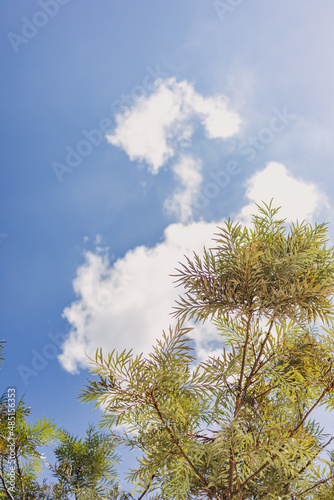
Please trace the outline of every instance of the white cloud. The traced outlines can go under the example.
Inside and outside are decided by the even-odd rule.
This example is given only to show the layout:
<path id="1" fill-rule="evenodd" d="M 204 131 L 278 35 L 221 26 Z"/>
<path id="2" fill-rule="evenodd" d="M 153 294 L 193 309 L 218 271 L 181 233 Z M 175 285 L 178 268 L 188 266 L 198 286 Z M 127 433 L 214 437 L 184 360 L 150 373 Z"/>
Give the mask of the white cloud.
<path id="1" fill-rule="evenodd" d="M 172 275 L 180 260 L 184 261 L 183 254 L 191 255 L 194 250 L 201 253 L 204 244 L 209 244 L 216 227 L 214 223 L 197 222 L 187 225 L 179 223 L 168 226 L 164 234 L 164 240 L 153 248 L 141 246 L 127 252 L 125 256 L 111 265 L 106 254 L 89 252 L 85 254 L 86 261 L 78 270 L 73 286 L 78 299 L 64 310 L 64 316 L 71 325 L 71 331 L 59 359 L 64 368 L 71 372 L 75 372 L 79 366 L 83 366 L 88 363 L 84 351 L 90 355 L 95 353 L 96 348 L 101 346 L 105 349 L 111 350 L 115 348 L 119 350 L 134 348 L 135 352 L 148 352 L 156 338 L 160 338 L 163 329 L 167 329 L 174 320 L 169 314 L 180 291 L 173 283 Z"/>
<path id="2" fill-rule="evenodd" d="M 84 351 L 91 355 L 100 346 L 109 351 L 113 349 L 121 350 L 133 348 L 135 352 L 148 352 L 156 338 L 160 338 L 163 329 L 167 329 L 173 320 L 170 315 L 174 302 L 181 290 L 175 287 L 171 276 L 178 265 L 178 261 L 184 261 L 184 254 L 191 257 L 193 250 L 201 255 L 204 245 L 209 247 L 217 225 L 223 225 L 223 220 L 217 223 L 200 221 L 187 224 L 177 223 L 169 225 L 165 230 L 163 241 L 150 248 L 141 246 L 127 252 L 124 257 L 111 264 L 107 254 L 98 249 L 96 253 L 90 252 L 85 253 L 85 263 L 79 268 L 73 284 L 77 300 L 64 310 L 64 316 L 71 325 L 71 331 L 63 346 L 63 351 L 59 358 L 64 368 L 73 373 L 81 366 L 86 366 L 87 360 Z M 294 178 L 282 164 L 270 163 L 261 171 L 256 173 L 249 179 L 246 195 L 250 203 L 243 208 L 237 218 L 243 222 L 248 223 L 250 213 L 257 212 L 254 202 L 269 201 L 273 196 L 275 205 L 282 204 L 281 215 L 289 219 L 311 219 L 327 198 L 315 185 Z M 198 357 L 203 360 L 209 353 L 216 352 L 216 334 L 208 324 L 203 327 L 197 327 L 193 333 Z M 182 179 L 184 166 L 189 158 L 180 165 L 179 175 Z"/>
<path id="3" fill-rule="evenodd" d="M 196 160 L 190 156 L 182 156 L 179 161 L 173 165 L 172 169 L 178 182 L 178 186 L 172 196 L 166 199 L 164 205 L 166 212 L 170 215 L 175 215 L 177 219 L 184 223 L 192 220 L 193 213 L 192 209 L 192 205 L 196 198 L 201 186 L 202 180 L 201 170 L 202 164 L 199 160 Z"/>
<path id="4" fill-rule="evenodd" d="M 157 80 L 154 92 L 150 95 L 138 98 L 133 107 L 121 113 L 116 115 L 116 127 L 113 133 L 106 135 L 110 143 L 123 149 L 131 160 L 148 163 L 152 173 L 156 173 L 168 160 L 176 155 L 180 148 L 191 145 L 191 138 L 195 129 L 195 118 L 199 119 L 203 126 L 208 138 L 215 138 L 226 139 L 236 134 L 239 130 L 241 121 L 237 113 L 228 109 L 228 102 L 226 97 L 222 95 L 203 97 L 195 91 L 193 85 L 185 81 L 178 82 L 173 78 Z"/>
<path id="5" fill-rule="evenodd" d="M 207 137 L 211 139 L 225 139 L 234 135 L 238 132 L 241 121 L 238 115 L 234 112 L 230 112 L 227 110 L 228 106 L 228 99 L 224 96 L 220 96 L 205 98 L 198 94 L 193 94 L 193 109 L 201 118 L 201 122 L 205 129 Z"/>
<path id="6" fill-rule="evenodd" d="M 316 184 L 308 183 L 301 179 L 296 179 L 289 173 L 284 165 L 276 162 L 270 162 L 264 169 L 257 172 L 247 181 L 246 197 L 251 202 L 244 206 L 238 216 L 243 223 L 247 224 L 251 221 L 251 216 L 256 210 L 255 204 L 259 204 L 263 201 L 268 204 L 273 197 L 273 207 L 281 206 L 279 217 L 286 218 L 287 222 L 298 220 L 301 222 L 303 220 L 311 221 L 320 209 L 324 207 L 329 207 L 327 196 L 317 188 Z"/>

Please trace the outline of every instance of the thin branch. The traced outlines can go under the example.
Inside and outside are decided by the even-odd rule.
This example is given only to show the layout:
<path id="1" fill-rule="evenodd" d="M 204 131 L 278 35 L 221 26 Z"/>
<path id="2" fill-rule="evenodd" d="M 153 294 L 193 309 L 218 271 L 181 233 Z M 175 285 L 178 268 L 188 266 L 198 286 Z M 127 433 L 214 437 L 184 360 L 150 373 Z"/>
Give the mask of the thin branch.
<path id="1" fill-rule="evenodd" d="M 19 463 L 18 455 L 18 451 L 16 448 L 15 453 L 15 459 L 17 467 L 18 475 L 21 487 L 22 496 L 22 500 L 25 500 L 25 490 L 24 486 L 22 472 Z"/>
<path id="2" fill-rule="evenodd" d="M 310 409 L 304 416 L 298 425 L 292 432 L 290 436 L 290 437 L 294 437 L 293 436 L 304 423 L 307 418 L 329 391 L 334 388 L 334 380 L 331 384 L 331 385 L 324 389 L 324 390 L 321 395 L 318 399 Z"/>
<path id="3" fill-rule="evenodd" d="M 246 328 L 246 336 L 244 345 L 243 350 L 243 355 L 241 367 L 240 376 L 238 385 L 240 389 L 238 390 L 241 391 L 243 378 L 244 376 L 245 363 L 246 363 L 247 350 L 249 339 L 249 334 L 250 324 L 252 317 L 252 313 L 249 313 Z M 236 404 L 236 408 L 238 408 L 239 404 L 240 394 L 238 394 Z"/>
<path id="4" fill-rule="evenodd" d="M 228 487 L 229 497 L 228 495 L 229 500 L 232 500 L 233 496 L 233 487 L 234 467 L 234 460 L 232 446 L 231 447 L 230 451 L 229 468 L 229 472 Z"/>
<path id="5" fill-rule="evenodd" d="M 202 436 L 204 435 L 189 433 L 188 431 L 187 435 L 190 437 L 192 437 L 205 440 L 205 441 L 214 442 L 215 440 L 215 438 L 207 437 L 209 436 Z M 216 430 L 215 432 L 217 432 Z"/>
<path id="6" fill-rule="evenodd" d="M 301 421 L 295 429 L 290 433 L 289 438 L 292 438 L 303 424 L 307 418 L 310 414 L 316 407 L 326 394 L 328 392 L 332 389 L 334 388 L 334 380 L 331 385 L 325 389 L 314 405 L 312 407 L 305 415 Z M 270 460 L 265 463 L 250 476 L 243 482 L 241 486 L 243 487 L 246 485 L 266 468 L 277 458 L 278 454 L 276 452 Z M 284 444 L 279 450 L 279 452 L 283 451 L 284 449 Z"/>
<path id="7" fill-rule="evenodd" d="M 252 375 L 252 378 L 258 373 L 260 369 L 268 363 L 276 354 L 277 353 L 272 353 L 268 358 L 259 364 L 257 368 Z M 250 383 L 248 386 L 249 386 L 252 384 Z"/>
<path id="8" fill-rule="evenodd" d="M 141 495 L 138 499 L 138 500 L 142 500 L 144 496 L 148 491 L 150 487 L 150 485 L 149 483 Z M 151 482 L 154 479 L 155 475 L 154 473 L 151 477 Z"/>
<path id="9" fill-rule="evenodd" d="M 313 457 L 307 462 L 305 466 L 303 466 L 298 472 L 299 477 L 309 466 L 312 462 L 322 450 L 328 446 L 334 438 L 334 437 L 331 437 L 320 449 L 315 452 Z M 288 485 L 288 483 L 286 483 L 285 486 L 286 488 Z"/>
<path id="10" fill-rule="evenodd" d="M 240 497 L 241 499 L 242 495 L 242 491 L 240 485 L 239 479 L 238 477 L 238 473 L 236 465 L 236 463 L 234 460 L 234 465 L 236 476 L 237 485 Z"/>
<path id="11" fill-rule="evenodd" d="M 5 479 L 4 469 L 3 464 L 3 458 L 1 458 L 1 471 L 0 478 L 3 485 L 4 489 L 6 493 L 10 499 L 11 500 L 15 500 L 11 493 L 8 489 Z"/>
<path id="12" fill-rule="evenodd" d="M 260 351 L 256 359 L 252 369 L 251 372 L 247 378 L 245 386 L 246 391 L 247 389 L 250 381 L 257 371 L 258 371 L 257 368 L 261 358 L 266 344 L 270 335 L 272 328 L 274 324 L 274 318 L 272 318 L 268 331 L 261 345 Z"/>
<path id="13" fill-rule="evenodd" d="M 238 391 L 235 404 L 234 419 L 238 414 L 241 406 L 240 404 L 241 398 L 242 384 L 243 380 L 246 361 L 247 351 L 250 333 L 250 325 L 252 317 L 252 312 L 250 312 L 248 316 L 246 327 L 246 336 L 243 348 L 243 354 L 239 380 L 238 387 Z M 233 485 L 234 471 L 234 462 L 232 445 L 230 450 L 229 471 L 229 476 L 228 483 L 229 493 L 229 497 L 232 498 Z"/>
<path id="14" fill-rule="evenodd" d="M 236 408 L 234 416 L 235 417 L 237 416 L 241 408 L 241 406 L 240 402 L 242 402 L 243 398 L 246 396 L 247 390 L 251 384 L 252 379 L 259 370 L 269 359 L 269 357 L 262 365 L 261 363 L 258 369 L 258 367 L 261 357 L 263 353 L 266 342 L 267 342 L 274 324 L 274 317 L 271 321 L 268 331 L 261 345 L 260 351 L 255 361 L 250 373 L 247 378 L 246 381 L 244 388 L 243 388 L 239 398 L 237 399 Z"/>
<path id="15" fill-rule="evenodd" d="M 177 438 L 174 435 L 171 429 L 165 420 L 161 413 L 153 391 L 152 390 L 151 395 L 153 405 L 160 419 L 167 431 L 171 437 L 172 440 L 180 451 L 180 453 L 201 480 L 207 487 L 209 486 L 209 482 L 201 473 L 195 466 L 183 450 L 179 443 Z"/>
<path id="16" fill-rule="evenodd" d="M 325 444 L 316 452 L 315 457 L 325 448 L 329 445 L 334 438 L 334 437 L 331 437 L 326 444 Z M 303 473 L 311 463 L 313 459 L 310 459 L 307 463 L 298 473 L 299 475 Z"/>
<path id="17" fill-rule="evenodd" d="M 330 476 L 327 479 L 321 480 L 316 483 L 311 487 L 296 495 L 295 494 L 295 498 L 296 498 L 307 493 L 308 492 L 317 487 L 328 482 L 330 480 L 334 478 L 334 474 Z"/>
<path id="18" fill-rule="evenodd" d="M 257 400 L 264 396 L 270 392 L 280 386 L 279 385 L 279 384 L 274 385 L 276 386 L 271 387 L 262 393 L 258 395 L 256 395 L 256 398 Z"/>

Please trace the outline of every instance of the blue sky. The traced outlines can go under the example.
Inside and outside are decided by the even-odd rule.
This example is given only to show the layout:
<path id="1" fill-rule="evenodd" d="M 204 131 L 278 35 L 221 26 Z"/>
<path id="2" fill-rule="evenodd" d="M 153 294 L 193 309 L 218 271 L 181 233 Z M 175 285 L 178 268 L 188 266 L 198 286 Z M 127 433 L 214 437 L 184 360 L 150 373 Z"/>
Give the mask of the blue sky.
<path id="1" fill-rule="evenodd" d="M 82 433 L 90 421 L 97 421 L 99 413 L 78 402 L 76 397 L 88 377 L 83 350 L 92 353 L 96 347 L 147 349 L 170 321 L 168 314 L 175 295 L 169 275 L 183 254 L 209 243 L 216 224 L 231 216 L 247 222 L 255 203 L 272 196 L 284 207 L 287 217 L 329 222 L 333 235 L 333 150 L 334 105 L 333 90 L 334 64 L 332 55 L 334 6 L 331 1 L 236 1 L 170 0 L 166 2 L 47 0 L 25 2 L 21 0 L 1 3 L 1 130 L 2 144 L 0 244 L 1 289 L 1 336 L 7 341 L 2 376 L 3 386 L 13 385 L 33 409 L 33 417 L 44 413 L 74 433 Z M 212 333 L 203 331 L 197 339 L 198 356 L 205 356 L 212 341 Z"/>

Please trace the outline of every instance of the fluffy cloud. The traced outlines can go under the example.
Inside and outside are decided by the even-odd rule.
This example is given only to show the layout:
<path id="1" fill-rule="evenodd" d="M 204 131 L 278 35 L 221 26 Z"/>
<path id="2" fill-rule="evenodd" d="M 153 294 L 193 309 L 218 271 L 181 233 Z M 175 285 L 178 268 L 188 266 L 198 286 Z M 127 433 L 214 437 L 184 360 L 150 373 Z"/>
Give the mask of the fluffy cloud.
<path id="1" fill-rule="evenodd" d="M 127 252 L 124 257 L 111 264 L 106 253 L 100 250 L 86 253 L 85 263 L 79 268 L 73 284 L 77 299 L 64 310 L 64 316 L 71 325 L 71 331 L 63 346 L 63 351 L 59 358 L 64 368 L 73 374 L 79 367 L 87 364 L 86 352 L 91 355 L 101 345 L 105 350 L 133 348 L 135 352 L 148 352 L 155 341 L 173 320 L 169 314 L 180 291 L 175 287 L 171 276 L 178 265 L 178 261 L 184 261 L 184 254 L 191 256 L 193 251 L 201 254 L 203 245 L 210 246 L 212 236 L 216 231 L 216 225 L 223 225 L 223 220 L 217 223 L 200 221 L 187 224 L 178 223 L 169 225 L 165 231 L 163 241 L 150 248 L 141 246 Z M 281 215 L 289 219 L 311 219 L 327 198 L 312 184 L 308 184 L 291 176 L 282 164 L 270 163 L 261 171 L 256 173 L 249 179 L 246 194 L 249 202 L 236 217 L 244 222 L 248 222 L 250 213 L 257 212 L 253 202 L 269 201 L 273 196 L 275 205 L 282 204 Z M 208 324 L 203 327 L 196 327 L 193 333 L 197 353 L 200 359 L 215 351 L 217 335 Z M 190 159 L 184 159 L 179 171 L 181 179 L 183 170 Z"/>
<path id="2" fill-rule="evenodd" d="M 152 173 L 156 173 L 169 159 L 175 156 L 180 147 L 189 145 L 195 129 L 196 118 L 202 124 L 208 138 L 215 138 L 226 139 L 236 134 L 239 130 L 241 121 L 237 113 L 228 109 L 227 97 L 220 95 L 209 97 L 203 97 L 195 91 L 192 85 L 185 81 L 178 82 L 173 78 L 157 80 L 154 92 L 150 95 L 138 98 L 134 106 L 120 114 L 116 115 L 116 129 L 106 137 L 110 143 L 123 149 L 132 161 L 147 162 Z"/>
<path id="3" fill-rule="evenodd" d="M 329 204 L 326 195 L 317 188 L 315 184 L 305 182 L 301 179 L 296 179 L 289 173 L 284 165 L 276 162 L 270 162 L 264 169 L 255 173 L 247 182 L 246 197 L 251 202 L 244 206 L 238 216 L 244 223 L 249 223 L 251 216 L 256 210 L 255 204 L 259 204 L 263 201 L 269 203 L 273 198 L 275 207 L 282 206 L 279 214 L 289 222 L 296 220 L 302 221 L 303 220 L 311 221 L 321 208 L 328 208 Z"/>
<path id="4" fill-rule="evenodd" d="M 164 234 L 164 240 L 153 248 L 141 246 L 127 252 L 125 256 L 111 265 L 106 254 L 99 251 L 86 253 L 85 262 L 78 270 L 73 286 L 78 299 L 65 309 L 63 315 L 71 325 L 71 332 L 63 347 L 63 352 L 60 356 L 60 362 L 67 371 L 75 372 L 78 366 L 87 364 L 85 353 L 93 354 L 98 346 L 111 350 L 115 348 L 119 350 L 133 348 L 137 352 L 148 351 L 156 339 L 160 337 L 162 330 L 167 329 L 173 321 L 170 313 L 180 290 L 175 287 L 171 276 L 180 260 L 184 261 L 183 254 L 191 255 L 193 250 L 201 252 L 204 244 L 208 245 L 217 225 L 202 222 L 185 225 L 179 223 L 168 226 Z"/>

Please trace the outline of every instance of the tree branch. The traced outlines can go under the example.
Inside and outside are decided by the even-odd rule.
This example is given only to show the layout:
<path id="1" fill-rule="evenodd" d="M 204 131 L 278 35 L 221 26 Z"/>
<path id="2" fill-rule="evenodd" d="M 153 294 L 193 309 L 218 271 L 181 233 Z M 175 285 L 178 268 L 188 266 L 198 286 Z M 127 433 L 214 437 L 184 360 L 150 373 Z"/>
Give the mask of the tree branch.
<path id="1" fill-rule="evenodd" d="M 251 372 L 247 378 L 245 386 L 246 391 L 247 389 L 250 381 L 256 372 L 256 370 L 261 358 L 266 344 L 270 335 L 272 328 L 274 324 L 274 318 L 272 318 L 268 331 L 261 345 L 260 351 L 256 359 L 252 369 Z"/>
<path id="2" fill-rule="evenodd" d="M 4 469 L 3 464 L 3 458 L 1 458 L 1 469 L 0 478 L 3 485 L 4 489 L 6 493 L 10 499 L 11 500 L 15 500 L 11 493 L 8 489 L 5 479 Z"/>
<path id="3" fill-rule="evenodd" d="M 252 313 L 249 313 L 247 321 L 246 330 L 246 336 L 244 345 L 243 350 L 243 355 L 240 374 L 239 383 L 238 382 L 239 389 L 239 393 L 237 397 L 236 406 L 236 412 L 239 405 L 240 395 L 244 373 L 245 366 L 247 353 L 247 349 L 249 340 L 249 332 L 250 324 L 252 317 Z"/>
<path id="4" fill-rule="evenodd" d="M 331 442 L 334 438 L 334 437 L 331 437 L 328 442 L 324 445 L 314 454 L 314 459 L 320 452 L 320 451 L 327 447 Z M 300 469 L 298 473 L 299 475 L 303 473 L 312 462 L 313 458 L 312 457 L 302 469 Z"/>
<path id="5" fill-rule="evenodd" d="M 150 393 L 152 399 L 153 405 L 160 419 L 170 436 L 172 440 L 177 447 L 179 449 L 180 453 L 194 471 L 195 473 L 201 480 L 205 485 L 206 487 L 210 486 L 208 481 L 201 473 L 192 462 L 183 450 L 179 443 L 177 438 L 174 435 L 171 429 L 168 424 L 165 420 L 161 413 L 153 391 Z"/>
<path id="6" fill-rule="evenodd" d="M 238 391 L 235 404 L 234 418 L 236 418 L 239 412 L 241 406 L 240 404 L 241 398 L 242 384 L 243 380 L 246 361 L 248 343 L 249 341 L 250 329 L 250 325 L 252 317 L 252 311 L 248 315 L 246 327 L 246 336 L 243 348 L 243 354 L 241 367 L 239 380 L 238 387 Z M 232 445 L 230 450 L 229 471 L 229 477 L 228 481 L 229 495 L 229 499 L 232 499 L 233 484 L 234 468 L 234 460 L 233 456 Z M 249 306 L 251 306 L 251 302 Z"/>
<path id="7" fill-rule="evenodd" d="M 25 490 L 23 481 L 22 472 L 19 463 L 18 454 L 18 450 L 15 450 L 15 459 L 17 467 L 18 475 L 21 487 L 22 496 L 22 500 L 25 500 Z"/>
<path id="8" fill-rule="evenodd" d="M 274 324 L 274 317 L 271 321 L 268 331 L 261 345 L 260 351 L 255 361 L 250 373 L 246 379 L 245 385 L 239 397 L 237 397 L 236 408 L 234 416 L 235 418 L 239 412 L 241 407 L 241 403 L 244 397 L 246 396 L 247 390 L 251 384 L 251 381 L 254 376 L 263 365 L 257 369 L 259 363 L 264 350 L 265 345 L 270 335 L 272 328 Z M 240 390 L 241 390 L 240 382 L 239 384 Z M 243 377 L 240 377 L 241 382 Z M 246 341 L 245 344 L 246 347 Z"/>
<path id="9" fill-rule="evenodd" d="M 304 416 L 301 421 L 298 425 L 292 432 L 290 436 L 291 437 L 294 435 L 303 424 L 307 418 L 320 402 L 329 391 L 334 388 L 334 380 L 331 384 L 331 385 L 324 389 L 324 390 L 321 395 L 311 408 Z"/>
<path id="10" fill-rule="evenodd" d="M 327 483 L 328 481 L 334 478 L 334 474 L 325 479 L 320 481 L 319 481 L 316 483 L 311 487 L 296 495 L 295 494 L 295 498 L 299 497 L 299 496 L 303 495 L 308 492 L 320 485 L 323 484 Z"/>
<path id="11" fill-rule="evenodd" d="M 186 434 L 190 437 L 198 438 L 199 439 L 203 439 L 205 441 L 214 442 L 215 440 L 215 438 L 207 437 L 209 436 L 205 436 L 198 434 L 188 433 Z"/>
<path id="12" fill-rule="evenodd" d="M 138 500 L 142 500 L 144 496 L 148 491 L 150 487 L 150 484 L 148 484 L 144 491 L 138 499 Z M 154 479 L 155 475 L 154 473 L 151 477 L 151 482 Z"/>
<path id="13" fill-rule="evenodd" d="M 307 418 L 310 414 L 316 407 L 326 394 L 328 392 L 332 389 L 334 388 L 334 380 L 331 385 L 326 388 L 316 402 L 309 411 L 305 414 L 303 418 L 296 428 L 290 433 L 289 438 L 292 438 L 303 424 Z M 243 487 L 246 485 L 260 473 L 266 468 L 277 458 L 278 454 L 276 452 L 270 460 L 265 463 L 243 482 L 241 486 Z M 284 449 L 284 444 L 279 450 L 279 452 L 283 451 Z"/>
<path id="14" fill-rule="evenodd" d="M 234 468 L 234 458 L 233 456 L 232 445 L 230 451 L 229 470 L 228 489 L 228 499 L 231 500 L 232 500 L 233 496 L 233 488 Z"/>

